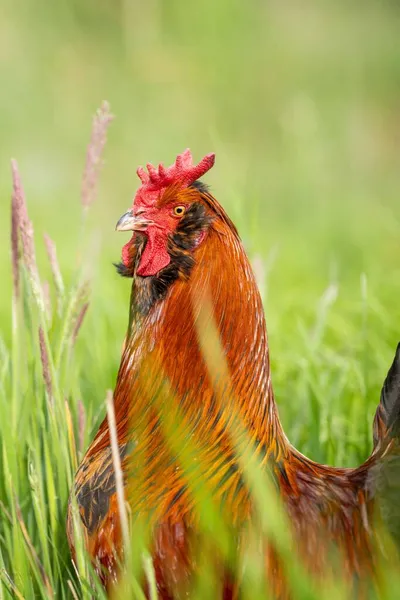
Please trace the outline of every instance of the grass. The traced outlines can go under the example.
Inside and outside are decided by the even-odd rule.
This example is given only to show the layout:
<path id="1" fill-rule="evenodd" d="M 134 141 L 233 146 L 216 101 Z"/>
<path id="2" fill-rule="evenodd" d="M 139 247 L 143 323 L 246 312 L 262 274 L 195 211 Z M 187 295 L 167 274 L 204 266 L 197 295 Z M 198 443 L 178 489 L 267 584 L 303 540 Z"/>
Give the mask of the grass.
<path id="1" fill-rule="evenodd" d="M 0 433 L 1 449 L 0 598 L 90 597 L 94 591 L 82 553 L 79 578 L 71 569 L 65 534 L 66 502 L 76 466 L 106 411 L 104 400 L 115 381 L 128 310 L 129 284 L 118 278 L 111 263 L 119 257 L 123 240 L 112 232 L 116 221 L 129 204 L 137 183 L 134 169 L 144 161 L 169 161 L 188 145 L 196 158 L 213 149 L 218 161 L 206 180 L 238 226 L 252 260 L 258 265 L 270 340 L 274 388 L 285 430 L 293 444 L 316 461 L 355 467 L 371 450 L 373 416 L 381 385 L 400 335 L 398 107 L 400 72 L 399 10 L 395 2 L 274 2 L 205 1 L 185 10 L 177 0 L 147 2 L 145 7 L 135 1 L 91 1 L 5 0 L 0 7 L 0 80 L 7 82 L 0 98 L 0 237 L 2 293 L 0 297 Z M 49 281 L 52 315 L 51 320 L 32 291 L 32 273 L 22 268 L 20 301 L 11 303 L 12 281 L 9 240 L 10 190 L 9 157 L 17 157 L 35 233 L 36 251 L 41 283 Z M 103 97 L 108 99 L 117 118 L 110 128 L 98 197 L 83 217 L 79 181 L 90 131 L 90 117 Z M 259 561 L 250 543 L 246 563 L 248 598 L 264 597 Z M 54 283 L 54 272 L 46 256 L 45 232 L 56 242 L 62 280 Z M 293 565 L 293 589 L 297 598 L 313 598 L 308 581 Z M 213 571 L 204 556 L 203 579 L 193 597 L 209 597 Z M 88 301 L 90 305 L 74 342 L 74 327 Z M 327 583 L 325 593 L 337 598 Z"/>

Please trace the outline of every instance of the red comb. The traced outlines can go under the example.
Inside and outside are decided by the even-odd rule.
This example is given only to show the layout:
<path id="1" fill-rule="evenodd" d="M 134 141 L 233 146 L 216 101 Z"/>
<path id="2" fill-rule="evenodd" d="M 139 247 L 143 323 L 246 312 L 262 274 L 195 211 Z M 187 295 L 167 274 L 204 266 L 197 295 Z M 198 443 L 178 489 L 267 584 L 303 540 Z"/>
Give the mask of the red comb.
<path id="1" fill-rule="evenodd" d="M 215 160 L 215 153 L 207 154 L 197 165 L 193 165 L 193 158 L 190 150 L 186 149 L 182 154 L 178 155 L 174 164 L 166 168 L 161 162 L 157 168 L 150 163 L 147 164 L 147 173 L 142 166 L 137 169 L 137 173 L 142 183 L 142 185 L 136 193 L 134 200 L 135 207 L 142 206 L 150 206 L 155 203 L 159 196 L 158 192 L 168 186 L 173 184 L 183 188 L 188 186 L 210 170 L 214 164 Z"/>

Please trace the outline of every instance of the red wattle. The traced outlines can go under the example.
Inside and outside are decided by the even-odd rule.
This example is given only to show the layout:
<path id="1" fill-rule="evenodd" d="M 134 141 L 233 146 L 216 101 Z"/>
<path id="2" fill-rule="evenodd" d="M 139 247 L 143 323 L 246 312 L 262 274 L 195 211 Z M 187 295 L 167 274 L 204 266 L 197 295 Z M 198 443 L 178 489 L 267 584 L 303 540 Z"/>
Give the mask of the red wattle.
<path id="1" fill-rule="evenodd" d="M 131 262 L 131 254 L 132 238 L 131 238 L 128 243 L 125 244 L 122 249 L 122 260 L 123 264 L 127 267 L 129 267 Z"/>
<path id="2" fill-rule="evenodd" d="M 155 275 L 169 264 L 171 260 L 170 256 L 167 251 L 167 235 L 159 229 L 150 226 L 145 233 L 148 239 L 145 247 L 143 251 L 137 271 L 137 274 L 144 277 L 147 276 L 153 276 Z"/>

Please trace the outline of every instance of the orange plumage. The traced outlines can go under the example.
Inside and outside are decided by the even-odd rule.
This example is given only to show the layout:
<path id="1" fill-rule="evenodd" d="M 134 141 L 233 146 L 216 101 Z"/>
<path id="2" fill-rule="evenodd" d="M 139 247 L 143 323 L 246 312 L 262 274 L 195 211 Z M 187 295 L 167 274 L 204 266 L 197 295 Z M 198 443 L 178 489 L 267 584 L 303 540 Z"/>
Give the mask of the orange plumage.
<path id="1" fill-rule="evenodd" d="M 191 491 L 192 482 L 182 465 L 181 455 L 193 456 L 204 485 L 238 536 L 252 517 L 254 505 L 236 453 L 237 440 L 245 437 L 262 465 L 270 465 L 306 566 L 316 574 L 326 568 L 332 543 L 339 549 L 348 575 L 375 572 L 373 519 L 380 465 L 397 449 L 397 421 L 393 416 L 398 406 L 398 358 L 389 374 L 375 422 L 375 449 L 367 462 L 357 469 L 337 469 L 314 463 L 292 448 L 280 425 L 271 383 L 268 344 L 262 304 L 253 274 L 236 229 L 221 206 L 196 179 L 212 166 L 213 157 L 193 168 L 188 151 L 175 163 L 176 171 L 149 167 L 149 176 L 140 170 L 143 185 L 131 211 L 120 220 L 118 229 L 134 229 L 132 239 L 124 248 L 120 273 L 133 278 L 129 325 L 114 395 L 118 441 L 125 481 L 125 491 L 132 515 L 147 515 L 153 535 L 152 551 L 160 598 L 174 598 L 193 578 L 192 547 L 198 525 L 195 496 Z M 122 543 L 108 424 L 105 418 L 78 471 L 74 489 L 85 531 L 87 549 L 107 587 L 118 577 L 116 557 L 121 556 Z M 266 551 L 266 567 L 277 595 L 285 595 L 285 586 L 277 557 L 272 548 Z M 216 328 L 222 355 L 207 356 L 207 342 Z M 234 597 L 236 584 L 222 570 L 221 577 L 226 577 L 224 598 Z M 68 530 L 70 543 L 73 550 L 72 522 L 69 516 Z"/>

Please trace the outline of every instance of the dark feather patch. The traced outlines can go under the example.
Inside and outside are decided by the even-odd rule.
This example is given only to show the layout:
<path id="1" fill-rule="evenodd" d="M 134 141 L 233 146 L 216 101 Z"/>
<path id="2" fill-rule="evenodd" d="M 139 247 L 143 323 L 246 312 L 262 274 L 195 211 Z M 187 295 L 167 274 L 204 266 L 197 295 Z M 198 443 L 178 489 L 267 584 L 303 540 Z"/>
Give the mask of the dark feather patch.
<path id="1" fill-rule="evenodd" d="M 111 448 L 106 449 L 106 455 L 100 469 L 96 471 L 88 478 L 85 477 L 84 483 L 75 489 L 76 499 L 79 507 L 82 520 L 90 535 L 98 528 L 108 511 L 110 499 L 116 490 L 114 470 Z M 129 444 L 125 444 L 120 447 L 120 456 L 122 462 L 128 453 Z M 82 469 L 87 472 L 87 464 L 83 463 Z"/>
<path id="2" fill-rule="evenodd" d="M 209 186 L 200 180 L 198 180 L 193 183 L 192 183 L 190 187 L 198 190 L 200 193 L 205 194 L 209 194 Z"/>
<path id="3" fill-rule="evenodd" d="M 390 429 L 393 436 L 398 436 L 400 432 L 400 344 L 399 342 L 396 352 L 394 360 L 390 368 L 382 388 L 380 402 L 383 407 L 386 414 L 386 418 L 385 420 L 387 428 Z"/>
<path id="4" fill-rule="evenodd" d="M 187 490 L 187 486 L 182 486 L 175 494 L 171 500 L 165 513 L 169 513 L 175 505 Z"/>
<path id="5" fill-rule="evenodd" d="M 128 266 L 122 262 L 118 263 L 114 263 L 118 273 L 122 276 L 131 278 L 133 277 L 139 261 L 141 255 L 146 244 L 147 237 L 141 232 L 136 232 L 130 244 L 130 261 Z"/>
<path id="6" fill-rule="evenodd" d="M 120 263 L 113 263 L 113 264 L 116 268 L 118 274 L 124 277 L 133 277 L 133 270 L 131 266 L 127 266 L 122 262 L 118 262 Z"/>

